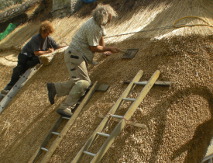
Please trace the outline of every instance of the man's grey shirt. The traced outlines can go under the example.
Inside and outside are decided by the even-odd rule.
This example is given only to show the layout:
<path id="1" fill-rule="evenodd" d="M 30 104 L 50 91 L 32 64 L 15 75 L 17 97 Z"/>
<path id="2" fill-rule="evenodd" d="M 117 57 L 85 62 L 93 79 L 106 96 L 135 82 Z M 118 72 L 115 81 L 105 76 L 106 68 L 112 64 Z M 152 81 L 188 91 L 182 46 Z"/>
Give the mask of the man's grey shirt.
<path id="1" fill-rule="evenodd" d="M 72 39 L 72 41 L 68 49 L 66 50 L 65 55 L 71 55 L 78 56 L 78 60 L 75 58 L 71 59 L 71 63 L 72 62 L 75 64 L 79 64 L 84 60 L 89 63 L 92 63 L 94 57 L 94 53 L 89 49 L 89 46 L 98 46 L 100 41 L 101 37 L 105 35 L 105 31 L 103 27 L 97 24 L 95 20 L 92 18 L 91 18 L 83 24 L 77 32 Z"/>

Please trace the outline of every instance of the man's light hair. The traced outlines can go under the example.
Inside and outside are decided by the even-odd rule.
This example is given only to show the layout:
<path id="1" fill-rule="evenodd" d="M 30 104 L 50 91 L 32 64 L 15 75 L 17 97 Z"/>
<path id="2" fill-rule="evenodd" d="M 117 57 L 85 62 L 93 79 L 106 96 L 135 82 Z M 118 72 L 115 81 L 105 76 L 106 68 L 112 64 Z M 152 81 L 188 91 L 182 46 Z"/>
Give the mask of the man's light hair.
<path id="1" fill-rule="evenodd" d="M 112 17 L 116 17 L 117 15 L 116 11 L 109 5 L 98 5 L 96 9 L 93 12 L 93 17 L 96 22 L 100 25 L 106 25 L 108 21 L 109 17 L 110 14 Z"/>

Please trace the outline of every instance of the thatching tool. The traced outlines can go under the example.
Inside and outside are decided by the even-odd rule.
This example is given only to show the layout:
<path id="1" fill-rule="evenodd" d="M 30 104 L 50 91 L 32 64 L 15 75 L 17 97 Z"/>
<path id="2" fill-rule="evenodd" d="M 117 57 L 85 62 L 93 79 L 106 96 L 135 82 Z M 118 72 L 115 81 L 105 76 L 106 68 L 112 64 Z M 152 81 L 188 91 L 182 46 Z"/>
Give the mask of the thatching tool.
<path id="1" fill-rule="evenodd" d="M 124 53 L 122 57 L 124 59 L 130 59 L 134 58 L 137 53 L 139 50 L 140 49 L 131 49 L 121 50 L 123 49 L 119 50 Z"/>
<path id="2" fill-rule="evenodd" d="M 96 87 L 96 91 L 99 91 L 104 92 L 108 90 L 109 86 L 110 85 L 104 84 L 98 84 L 97 89 Z"/>

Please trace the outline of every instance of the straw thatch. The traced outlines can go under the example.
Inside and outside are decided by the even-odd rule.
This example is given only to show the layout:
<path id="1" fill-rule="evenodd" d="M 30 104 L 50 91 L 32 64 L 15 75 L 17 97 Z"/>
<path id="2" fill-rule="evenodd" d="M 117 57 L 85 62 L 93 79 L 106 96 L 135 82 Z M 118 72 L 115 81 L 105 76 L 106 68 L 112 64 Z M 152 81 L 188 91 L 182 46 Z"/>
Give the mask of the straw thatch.
<path id="1" fill-rule="evenodd" d="M 204 156 L 213 134 L 212 130 L 213 126 L 213 90 L 212 79 L 213 75 L 212 66 L 213 42 L 212 27 L 208 26 L 199 26 L 163 29 L 155 29 L 161 27 L 172 26 L 175 21 L 186 16 L 196 16 L 202 18 L 202 20 L 190 17 L 179 21 L 178 24 L 192 25 L 208 23 L 212 26 L 213 3 L 207 0 L 194 0 L 192 4 L 191 0 L 181 0 L 165 1 L 161 0 L 137 2 L 132 4 L 132 9 L 126 12 L 128 2 L 124 0 L 111 1 L 107 0 L 104 3 L 111 3 L 120 13 L 120 17 L 108 27 L 108 36 L 114 36 L 106 38 L 107 43 L 122 49 L 133 48 L 139 48 L 138 54 L 131 60 L 121 60 L 122 54 L 117 54 L 107 57 L 99 55 L 95 59 L 101 64 L 89 67 L 92 81 L 109 84 L 110 88 L 106 93 L 96 92 L 54 153 L 49 162 L 54 163 L 71 161 L 101 121 L 100 115 L 106 115 L 109 110 L 126 87 L 121 81 L 132 79 L 141 68 L 145 72 L 141 80 L 148 80 L 156 69 L 161 70 L 160 80 L 173 82 L 171 88 L 161 87 L 154 87 L 147 96 L 133 116 L 131 121 L 147 124 L 147 130 L 131 126 L 127 126 L 100 162 L 106 163 L 113 162 L 119 163 L 164 162 L 200 162 Z M 0 133 L 1 137 L 0 146 L 0 154 L 1 162 L 27 162 L 39 146 L 58 117 L 55 111 L 60 103 L 64 98 L 59 98 L 54 106 L 48 104 L 45 82 L 54 82 L 67 80 L 68 74 L 63 61 L 63 54 L 57 54 L 50 65 L 42 68 L 22 89 L 0 116 Z M 59 42 L 65 42 L 69 43 L 74 33 L 88 17 L 83 18 L 77 14 L 67 18 L 53 20 L 56 31 L 52 36 Z M 37 32 L 38 26 L 30 23 L 17 28 L 10 36 L 0 43 L 2 54 L 11 47 L 21 47 L 31 36 Z M 10 71 L 12 67 L 1 65 L 0 69 L 1 75 L 5 77 L 0 82 L 2 88 L 10 78 Z M 118 111 L 120 115 L 125 112 L 125 107 Z M 91 150 L 95 153 L 98 149 L 95 145 Z M 122 3 L 123 11 L 115 2 Z M 113 35 L 129 33 L 133 34 L 118 36 Z M 88 157 L 81 162 L 88 162 Z M 115 124 L 110 122 L 111 127 Z M 142 89 L 138 87 L 137 92 Z"/>

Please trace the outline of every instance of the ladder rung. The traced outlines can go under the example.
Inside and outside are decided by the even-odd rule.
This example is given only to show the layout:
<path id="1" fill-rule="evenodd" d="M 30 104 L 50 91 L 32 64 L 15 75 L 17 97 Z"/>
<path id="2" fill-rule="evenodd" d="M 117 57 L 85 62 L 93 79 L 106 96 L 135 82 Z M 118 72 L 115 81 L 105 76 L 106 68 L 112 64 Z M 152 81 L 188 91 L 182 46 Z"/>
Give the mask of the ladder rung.
<path id="1" fill-rule="evenodd" d="M 112 117 L 122 119 L 124 118 L 124 116 L 116 115 L 109 115 Z"/>
<path id="2" fill-rule="evenodd" d="M 47 149 L 43 147 L 41 147 L 41 150 L 48 152 L 48 149 Z"/>
<path id="3" fill-rule="evenodd" d="M 67 117 L 61 117 L 64 119 L 69 120 L 71 118 Z"/>
<path id="4" fill-rule="evenodd" d="M 82 152 L 84 153 L 94 157 L 96 154 L 86 151 Z"/>
<path id="5" fill-rule="evenodd" d="M 106 137 L 109 137 L 110 135 L 105 133 L 97 132 L 98 135 Z"/>
<path id="6" fill-rule="evenodd" d="M 130 101 L 135 101 L 137 99 L 133 98 L 123 98 L 123 100 Z"/>
<path id="7" fill-rule="evenodd" d="M 57 132 L 52 132 L 53 135 L 59 135 L 61 133 Z"/>
<path id="8" fill-rule="evenodd" d="M 145 85 L 149 82 L 145 81 L 140 81 L 142 82 L 134 82 L 134 84 L 139 85 Z"/>

